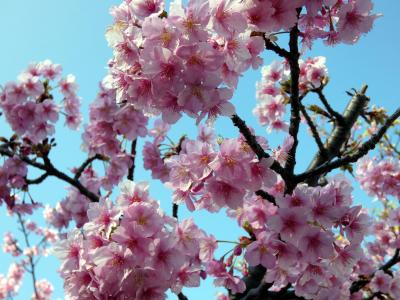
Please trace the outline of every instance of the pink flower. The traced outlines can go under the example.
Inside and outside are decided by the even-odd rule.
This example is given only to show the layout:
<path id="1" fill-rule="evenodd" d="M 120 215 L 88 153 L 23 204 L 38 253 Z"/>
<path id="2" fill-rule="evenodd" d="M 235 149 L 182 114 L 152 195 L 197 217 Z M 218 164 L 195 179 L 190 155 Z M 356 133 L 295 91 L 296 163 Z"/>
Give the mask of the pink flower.
<path id="1" fill-rule="evenodd" d="M 171 238 L 165 237 L 160 239 L 156 239 L 150 247 L 150 251 L 152 259 L 152 265 L 154 269 L 160 272 L 160 276 L 167 277 L 166 280 L 170 275 L 172 270 L 175 270 L 183 265 L 184 261 L 182 255 L 175 246 L 176 246 L 176 242 Z"/>
<path id="2" fill-rule="evenodd" d="M 269 269 L 274 267 L 276 263 L 276 259 L 274 255 L 274 250 L 270 247 L 271 241 L 270 237 L 264 232 L 257 236 L 257 240 L 252 243 L 246 248 L 246 252 L 244 257 L 250 266 L 256 266 L 260 264 Z"/>
<path id="3" fill-rule="evenodd" d="M 207 185 L 207 189 L 210 193 L 212 198 L 220 207 L 227 206 L 230 208 L 235 209 L 241 206 L 243 202 L 243 198 L 245 194 L 245 191 L 230 184 L 220 180 L 209 180 Z"/>
<path id="4" fill-rule="evenodd" d="M 238 34 L 242 32 L 246 29 L 246 21 L 243 15 L 238 11 L 238 7 L 236 2 L 231 0 L 221 0 L 223 1 L 211 0 L 210 3 L 213 28 L 216 32 L 222 36 L 227 37 L 233 34 Z"/>
<path id="5" fill-rule="evenodd" d="M 58 259 L 63 260 L 60 270 L 63 273 L 68 273 L 75 269 L 79 269 L 79 265 L 83 236 L 77 228 L 69 233 L 67 239 L 61 240 L 56 243 L 53 249 L 55 255 Z"/>
<path id="6" fill-rule="evenodd" d="M 390 288 L 391 280 L 392 282 L 392 277 L 381 270 L 377 270 L 379 271 L 376 271 L 370 283 L 371 288 L 373 292 L 377 292 L 388 293 Z"/>
<path id="7" fill-rule="evenodd" d="M 147 182 L 135 182 L 127 180 L 122 182 L 119 186 L 121 195 L 118 198 L 118 203 L 120 207 L 125 207 L 130 205 L 134 203 L 144 202 L 148 202 L 149 200 L 149 195 L 148 191 L 149 185 Z"/>
<path id="8" fill-rule="evenodd" d="M 141 19 L 144 19 L 149 16 L 153 14 L 158 14 L 162 12 L 163 8 L 163 4 L 164 2 L 160 0 L 131 0 L 130 5 L 135 16 Z"/>
<path id="9" fill-rule="evenodd" d="M 50 60 L 46 60 L 38 64 L 38 70 L 41 75 L 50 80 L 53 80 L 57 78 L 61 75 L 62 71 L 62 67 L 61 66 L 57 64 L 53 64 Z"/>
<path id="10" fill-rule="evenodd" d="M 309 228 L 305 233 L 299 240 L 299 250 L 303 253 L 303 257 L 304 257 L 306 261 L 313 262 L 317 261 L 318 258 L 326 258 L 330 257 L 333 253 L 333 247 L 332 245 L 333 241 L 333 237 L 329 233 L 321 231 L 315 228 Z"/>
<path id="11" fill-rule="evenodd" d="M 284 241 L 296 243 L 302 236 L 304 232 L 307 228 L 307 218 L 305 218 L 305 210 L 301 208 L 278 208 L 278 214 L 271 217 L 267 222 L 268 227 L 269 227 L 276 232 L 279 233 Z"/>
<path id="12" fill-rule="evenodd" d="M 143 237 L 150 237 L 159 232 L 162 227 L 162 221 L 156 211 L 157 207 L 149 203 L 140 202 L 138 203 L 134 203 L 127 208 L 124 213 L 124 216 L 121 223 L 122 226 L 129 226 L 134 227 L 135 232 L 139 235 Z"/>
<path id="13" fill-rule="evenodd" d="M 144 261 L 149 254 L 149 246 L 151 242 L 150 238 L 143 237 L 137 232 L 136 232 L 134 227 L 130 226 L 126 226 L 126 224 L 117 228 L 115 232 L 113 232 L 111 237 L 113 241 L 130 249 L 133 254 L 134 252 L 134 259 L 137 265 L 143 265 Z"/>
<path id="14" fill-rule="evenodd" d="M 374 20 L 379 16 L 377 15 L 371 15 L 370 13 L 373 7 L 372 1 L 368 0 L 355 0 L 345 4 L 343 4 L 339 12 L 339 20 L 337 24 L 337 28 L 339 35 L 340 40 L 346 43 L 354 44 L 358 40 L 362 33 L 368 33 L 372 28 Z"/>
<path id="15" fill-rule="evenodd" d="M 210 261 L 213 259 L 214 253 L 218 246 L 217 242 L 214 236 L 210 234 L 210 236 L 203 237 L 200 241 L 200 244 L 199 257 L 201 261 L 206 262 Z"/>
<path id="16" fill-rule="evenodd" d="M 178 225 L 176 229 L 176 233 L 178 240 L 177 244 L 181 247 L 183 253 L 192 256 L 196 255 L 199 251 L 199 240 L 204 234 L 194 223 L 193 219 L 190 218 L 185 220 Z"/>
<path id="17" fill-rule="evenodd" d="M 363 239 L 364 236 L 368 231 L 371 224 L 371 220 L 369 216 L 361 211 L 361 206 L 358 206 L 351 208 L 347 214 L 349 221 L 348 225 L 345 226 L 344 229 L 349 240 L 353 243 L 360 243 Z"/>
<path id="18" fill-rule="evenodd" d="M 120 211 L 114 207 L 113 203 L 109 199 L 101 198 L 99 203 L 90 203 L 89 208 L 87 212 L 87 215 L 90 221 L 97 225 L 99 230 L 104 230 L 108 233 L 112 228 L 118 224 L 118 220 L 120 215 Z"/>

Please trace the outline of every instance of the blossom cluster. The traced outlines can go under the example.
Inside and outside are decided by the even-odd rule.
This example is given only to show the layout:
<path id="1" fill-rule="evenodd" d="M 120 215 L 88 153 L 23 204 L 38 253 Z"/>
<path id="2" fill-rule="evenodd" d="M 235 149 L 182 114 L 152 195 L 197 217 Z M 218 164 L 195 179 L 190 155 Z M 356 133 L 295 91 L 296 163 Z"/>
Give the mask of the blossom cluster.
<path id="1" fill-rule="evenodd" d="M 102 198 L 99 203 L 91 203 L 87 213 L 89 220 L 81 230 L 76 229 L 70 232 L 67 238 L 59 242 L 54 249 L 55 254 L 62 260 L 60 272 L 65 281 L 64 287 L 68 299 L 166 299 L 165 291 L 170 288 L 174 293 L 179 294 L 183 286 L 190 287 L 199 286 L 202 274 L 201 261 L 209 258 L 209 247 L 202 247 L 202 238 L 208 238 L 206 234 L 195 225 L 192 219 L 187 219 L 179 223 L 173 218 L 166 216 L 161 210 L 158 203 L 149 197 L 147 182 L 135 183 L 131 181 L 124 181 L 120 187 L 120 194 L 117 199 L 117 205 L 108 199 Z"/>
<path id="2" fill-rule="evenodd" d="M 61 79 L 62 67 L 47 60 L 36 64 L 31 64 L 29 68 L 19 75 L 18 82 L 8 82 L 2 89 L 0 93 L 0 107 L 4 113 L 9 124 L 14 132 L 22 138 L 29 140 L 33 144 L 37 144 L 49 136 L 53 135 L 55 130 L 54 124 L 58 120 L 61 107 L 54 102 L 53 95 L 50 94 L 51 88 L 50 84 L 54 81 L 59 80 L 58 83 L 59 90 L 63 96 L 63 111 L 66 116 L 66 125 L 74 129 L 78 127 L 81 120 L 81 116 L 79 110 L 80 100 L 76 94 L 77 88 L 74 75 L 69 75 Z"/>
<path id="3" fill-rule="evenodd" d="M 17 196 L 13 193 L 13 189 L 22 189 L 25 185 L 25 177 L 28 171 L 26 164 L 16 157 L 4 159 L 4 163 L 0 167 L 0 205 L 3 201 L 7 204 L 8 208 L 14 208 L 16 200 L 15 202 Z"/>
<path id="4" fill-rule="evenodd" d="M 363 188 L 369 195 L 377 197 L 381 200 L 387 196 L 392 196 L 398 199 L 400 198 L 400 164 L 399 160 L 395 158 L 391 158 L 380 160 L 366 156 L 358 162 L 356 172 L 356 178 Z"/>
<path id="5" fill-rule="evenodd" d="M 264 66 L 261 71 L 262 75 L 262 79 L 256 85 L 256 92 L 257 104 L 253 111 L 259 122 L 263 126 L 267 126 L 268 131 L 275 130 L 282 130 L 287 131 L 289 126 L 284 119 L 287 104 L 289 103 L 288 99 L 290 91 L 287 88 L 290 81 L 290 68 L 286 61 L 275 61 L 268 66 Z M 326 80 L 328 75 L 325 63 L 326 61 L 325 57 L 318 57 L 310 58 L 305 61 L 299 60 L 300 73 L 299 74 L 299 88 L 301 93 L 307 92 L 307 90 L 320 87 L 322 83 Z"/>
<path id="6" fill-rule="evenodd" d="M 173 189 L 173 199 L 176 204 L 185 203 L 189 210 L 204 209 L 215 212 L 223 207 L 236 208 L 242 206 L 244 195 L 253 193 L 260 188 L 267 188 L 273 186 L 277 178 L 276 174 L 269 168 L 273 162 L 272 158 L 259 161 L 243 137 L 219 140 L 218 144 L 210 128 L 200 126 L 200 132 L 196 141 L 185 137 L 180 146 L 180 151 L 162 159 L 157 144 L 163 140 L 159 137 L 155 139 L 153 143 L 148 142 L 145 146 L 143 153 L 146 167 L 152 170 L 153 177 L 160 178 L 164 174 L 167 186 Z M 267 148 L 267 141 L 260 137 L 259 141 Z M 152 148 L 152 151 L 146 150 Z"/>
<path id="7" fill-rule="evenodd" d="M 7 276 L 0 274 L 0 299 L 8 299 L 14 295 L 18 292 L 21 286 L 24 273 L 24 270 L 22 265 L 16 264 L 12 264 L 9 268 Z"/>
<path id="8" fill-rule="evenodd" d="M 109 62 L 110 74 L 107 80 L 116 91 L 117 101 L 121 103 L 130 103 L 136 108 L 151 114 L 161 114 L 164 121 L 174 123 L 180 118 L 183 112 L 199 121 L 206 116 L 213 118 L 218 115 L 230 115 L 234 113 L 234 106 L 229 102 L 241 74 L 250 67 L 257 68 L 263 63 L 259 55 L 264 49 L 263 37 L 254 33 L 260 31 L 268 35 L 282 31 L 289 30 L 298 22 L 304 44 L 309 46 L 314 39 L 325 39 L 331 44 L 342 42 L 353 43 L 357 41 L 361 34 L 369 31 L 377 15 L 371 15 L 372 3 L 368 0 L 339 1 L 335 0 L 319 1 L 301 0 L 281 2 L 276 0 L 260 1 L 256 0 L 240 1 L 231 0 L 217 1 L 193 0 L 183 7 L 180 0 L 172 2 L 169 11 L 164 10 L 164 2 L 157 0 L 126 1 L 111 10 L 115 22 L 106 34 L 109 44 L 114 50 L 114 58 Z"/>
<path id="9" fill-rule="evenodd" d="M 253 233 L 256 240 L 240 244 L 245 249 L 244 258 L 246 263 L 251 266 L 263 265 L 267 270 L 264 280 L 272 284 L 278 290 L 290 283 L 294 288 L 296 295 L 309 299 L 326 299 L 327 295 L 335 295 L 336 299 L 346 299 L 350 296 L 349 283 L 354 274 L 369 274 L 369 270 L 365 271 L 359 266 L 367 259 L 360 245 L 371 224 L 371 218 L 358 206 L 352 206 L 351 187 L 348 181 L 343 177 L 333 177 L 325 187 L 311 187 L 304 185 L 299 185 L 290 196 L 273 189 L 269 191 L 275 195 L 276 206 L 257 196 L 248 197 L 245 201 L 243 208 L 229 211 L 229 215 L 236 218 L 240 226 Z"/>
<path id="10" fill-rule="evenodd" d="M 108 87 L 101 83 L 99 92 L 95 100 L 90 107 L 90 123 L 86 126 L 82 137 L 84 143 L 84 147 L 90 155 L 100 154 L 108 159 L 108 164 L 105 176 L 101 180 L 101 185 L 109 191 L 126 175 L 131 164 L 131 157 L 124 151 L 120 137 L 132 141 L 139 137 L 144 137 L 147 133 L 147 126 L 148 119 L 141 111 L 137 110 L 130 104 L 117 104 L 115 101 L 116 94 L 115 90 Z"/>

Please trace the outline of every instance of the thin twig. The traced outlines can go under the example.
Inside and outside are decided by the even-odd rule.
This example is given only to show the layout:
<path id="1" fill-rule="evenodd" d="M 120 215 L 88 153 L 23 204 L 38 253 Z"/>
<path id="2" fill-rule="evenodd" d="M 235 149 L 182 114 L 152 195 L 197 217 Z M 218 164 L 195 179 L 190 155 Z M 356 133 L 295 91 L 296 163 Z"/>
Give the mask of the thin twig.
<path id="1" fill-rule="evenodd" d="M 99 154 L 97 154 L 93 156 L 86 159 L 76 171 L 74 178 L 76 180 L 78 180 L 81 176 L 84 171 L 93 161 L 97 159 L 102 160 L 103 160 L 103 157 Z"/>
<path id="2" fill-rule="evenodd" d="M 36 285 L 36 281 L 35 266 L 32 255 L 28 255 L 30 267 L 29 273 L 31 274 L 33 283 L 33 287 L 36 299 L 39 299 L 39 297 Z M 26 230 L 25 226 L 24 221 L 19 213 L 17 213 L 19 224 L 20 222 L 22 232 L 24 237 L 25 241 L 27 247 L 30 248 L 30 244 L 27 231 Z"/>
<path id="3" fill-rule="evenodd" d="M 332 108 L 325 96 L 323 92 L 323 85 L 321 85 L 321 87 L 314 89 L 310 90 L 313 92 L 317 94 L 322 103 L 325 107 L 329 114 L 338 122 L 343 122 L 343 116 Z"/>
<path id="4" fill-rule="evenodd" d="M 326 151 L 326 150 L 320 137 L 317 129 L 316 126 L 307 112 L 306 109 L 303 104 L 300 103 L 300 110 L 305 118 L 308 125 L 309 126 L 315 141 L 317 145 L 322 156 L 324 156 L 325 159 L 329 159 L 328 158 Z"/>

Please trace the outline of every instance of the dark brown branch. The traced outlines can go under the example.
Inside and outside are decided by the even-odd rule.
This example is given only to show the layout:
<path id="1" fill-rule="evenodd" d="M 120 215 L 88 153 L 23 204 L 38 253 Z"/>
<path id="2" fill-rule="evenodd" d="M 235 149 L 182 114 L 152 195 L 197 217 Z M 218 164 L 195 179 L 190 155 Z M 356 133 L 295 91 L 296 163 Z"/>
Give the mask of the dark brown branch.
<path id="1" fill-rule="evenodd" d="M 308 125 L 309 126 L 315 141 L 319 149 L 321 155 L 326 159 L 328 158 L 326 151 L 326 150 L 320 137 L 317 129 L 316 126 L 307 112 L 305 107 L 300 102 L 300 110 L 305 118 Z"/>
<path id="2" fill-rule="evenodd" d="M 366 85 L 362 87 L 361 91 L 355 94 L 349 102 L 342 116 L 343 120 L 342 122 L 336 122 L 331 134 L 327 140 L 324 146 L 326 150 L 327 158 L 322 156 L 320 153 L 317 153 L 310 164 L 306 172 L 301 175 L 301 178 L 297 178 L 294 184 L 304 181 L 310 185 L 314 185 L 318 183 L 319 176 L 323 174 L 318 172 L 317 176 L 308 177 L 304 176 L 322 165 L 328 163 L 332 159 L 340 155 L 341 149 L 350 136 L 353 125 L 364 110 L 369 100 L 365 93 L 367 89 Z"/>
<path id="3" fill-rule="evenodd" d="M 285 165 L 285 170 L 291 178 L 294 172 L 294 168 L 296 164 L 296 154 L 298 143 L 298 133 L 301 119 L 300 116 L 299 86 L 299 80 L 300 72 L 299 61 L 300 52 L 299 54 L 298 43 L 299 31 L 297 24 L 290 30 L 290 38 L 289 42 L 290 54 L 289 61 L 288 59 L 290 70 L 290 103 L 291 107 L 290 112 L 290 118 L 289 133 L 293 139 L 293 144 L 291 148 L 288 153 L 288 158 Z M 290 180 L 286 185 L 286 192 L 290 193 L 294 188 Z"/>
<path id="4" fill-rule="evenodd" d="M 295 177 L 295 182 L 301 182 L 309 178 L 315 178 L 320 176 L 333 170 L 351 163 L 355 162 L 362 157 L 368 153 L 369 151 L 374 149 L 382 137 L 393 123 L 396 119 L 400 117 L 400 109 L 397 109 L 386 121 L 384 125 L 378 130 L 378 132 L 371 136 L 371 138 L 359 147 L 356 153 L 344 157 L 331 162 L 326 163 L 299 175 Z"/>
<path id="5" fill-rule="evenodd" d="M 383 265 L 383 266 L 379 269 L 386 272 L 387 271 L 392 267 L 398 263 L 400 262 L 400 248 L 396 249 L 395 253 L 391 259 Z"/>
<path id="6" fill-rule="evenodd" d="M 43 174 L 37 178 L 33 179 L 26 179 L 25 181 L 27 185 L 31 185 L 38 184 L 42 183 L 49 175 L 47 172 Z"/>
<path id="7" fill-rule="evenodd" d="M 174 203 L 173 202 L 172 211 L 172 216 L 177 219 L 178 219 L 178 208 L 179 208 L 178 204 Z"/>
<path id="8" fill-rule="evenodd" d="M 281 57 L 287 59 L 289 58 L 290 54 L 288 51 L 280 47 L 276 44 L 274 43 L 267 37 L 263 33 L 264 44 L 265 42 L 265 48 L 274 52 Z"/>
<path id="9" fill-rule="evenodd" d="M 70 177 L 64 173 L 55 168 L 48 158 L 43 156 L 44 164 L 32 160 L 25 156 L 19 155 L 11 151 L 4 146 L 0 146 L 0 155 L 11 157 L 18 156 L 21 160 L 29 165 L 37 168 L 46 172 L 49 176 L 53 176 L 58 178 L 68 183 L 77 189 L 80 193 L 88 198 L 93 202 L 99 202 L 99 197 L 95 194 L 82 185 L 80 181 Z"/>
<path id="10" fill-rule="evenodd" d="M 311 91 L 315 93 L 319 96 L 319 98 L 326 109 L 331 116 L 332 117 L 338 122 L 340 123 L 343 122 L 343 116 L 332 108 L 325 96 L 323 92 L 323 86 L 322 84 L 320 88 L 312 89 Z"/>
<path id="11" fill-rule="evenodd" d="M 129 168 L 128 173 L 127 179 L 133 181 L 134 179 L 135 162 L 136 154 L 137 139 L 136 138 L 133 142 L 132 140 L 131 148 L 131 152 L 132 166 Z"/>
<path id="12" fill-rule="evenodd" d="M 273 204 L 276 205 L 276 202 L 274 197 L 267 192 L 262 190 L 258 190 L 254 193 L 258 196 L 259 196 Z"/>
<path id="13" fill-rule="evenodd" d="M 74 178 L 76 180 L 78 180 L 81 176 L 82 174 L 89 165 L 95 160 L 100 159 L 98 160 L 103 160 L 103 157 L 99 154 L 97 154 L 93 156 L 86 159 L 76 171 Z"/>
<path id="14" fill-rule="evenodd" d="M 251 148 L 258 158 L 260 160 L 263 158 L 270 158 L 271 156 L 267 153 L 264 150 L 261 146 L 257 141 L 255 136 L 250 130 L 247 126 L 244 120 L 242 120 L 239 116 L 235 114 L 231 118 L 234 125 L 238 128 L 240 132 L 244 137 L 247 143 Z M 274 161 L 270 168 L 280 175 L 286 181 L 287 178 L 286 173 L 279 163 L 276 161 Z"/>
<path id="15" fill-rule="evenodd" d="M 177 296 L 179 300 L 188 300 L 188 299 L 182 292 L 177 295 Z"/>

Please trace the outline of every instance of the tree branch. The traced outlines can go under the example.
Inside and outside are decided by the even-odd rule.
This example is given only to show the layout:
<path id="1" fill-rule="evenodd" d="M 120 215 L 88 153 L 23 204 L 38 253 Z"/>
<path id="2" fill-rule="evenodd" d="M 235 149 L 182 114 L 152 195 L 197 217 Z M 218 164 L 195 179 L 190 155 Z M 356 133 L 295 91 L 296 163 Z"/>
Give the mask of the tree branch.
<path id="1" fill-rule="evenodd" d="M 324 146 L 320 137 L 317 129 L 314 123 L 309 115 L 306 110 L 306 109 L 303 104 L 300 103 L 300 110 L 305 118 L 314 138 L 317 145 L 319 149 L 321 155 L 326 159 L 328 158 L 325 147 Z"/>
<path id="2" fill-rule="evenodd" d="M 74 178 L 76 180 L 78 180 L 81 176 L 84 171 L 93 161 L 97 159 L 102 160 L 103 160 L 103 157 L 99 154 L 97 154 L 93 156 L 86 159 L 76 171 Z"/>
<path id="3" fill-rule="evenodd" d="M 135 162 L 136 152 L 137 140 L 136 138 L 133 142 L 132 140 L 131 148 L 131 152 L 132 166 L 129 168 L 128 173 L 127 179 L 133 181 L 134 179 Z"/>
<path id="4" fill-rule="evenodd" d="M 26 184 L 29 185 L 39 184 L 43 182 L 49 175 L 47 172 L 43 174 L 42 175 L 35 179 L 25 179 Z"/>
<path id="5" fill-rule="evenodd" d="M 36 285 L 36 281 L 35 264 L 32 255 L 28 255 L 30 267 L 29 273 L 31 273 L 34 292 L 36 299 L 39 299 L 39 296 Z M 25 226 L 24 221 L 19 213 L 17 213 L 18 220 L 20 224 L 21 228 L 25 241 L 26 247 L 31 248 L 28 236 L 28 232 L 26 230 Z"/>
<path id="6" fill-rule="evenodd" d="M 53 176 L 58 178 L 68 183 L 78 189 L 80 193 L 88 198 L 93 202 L 98 202 L 100 197 L 95 194 L 82 185 L 80 181 L 70 177 L 64 173 L 55 168 L 52 164 L 47 156 L 44 156 L 43 159 L 45 163 L 43 164 L 30 159 L 25 156 L 19 155 L 11 151 L 4 146 L 0 146 L 0 155 L 10 157 L 14 157 L 15 155 L 24 162 L 31 166 L 35 167 L 46 172 L 49 176 Z"/>
<path id="7" fill-rule="evenodd" d="M 247 126 L 244 120 L 243 120 L 236 114 L 231 117 L 231 119 L 234 125 L 238 128 L 240 132 L 244 137 L 247 143 L 251 148 L 258 158 L 260 160 L 263 158 L 270 158 L 271 156 L 267 153 L 264 150 L 261 146 L 257 141 L 255 136 L 250 130 Z M 282 167 L 278 162 L 274 160 L 274 161 L 270 168 L 280 175 L 286 181 L 287 178 L 285 170 Z"/>
<path id="8" fill-rule="evenodd" d="M 324 106 L 328 112 L 336 121 L 340 123 L 343 122 L 343 116 L 332 108 L 325 96 L 323 92 L 323 85 L 321 85 L 321 87 L 314 89 L 310 90 L 315 93 L 316 93 Z"/>
<path id="9" fill-rule="evenodd" d="M 290 97 L 291 113 L 290 118 L 289 133 L 293 139 L 293 144 L 291 148 L 288 153 L 288 158 L 285 165 L 285 170 L 291 178 L 294 172 L 294 168 L 296 164 L 296 154 L 298 143 L 298 133 L 301 119 L 300 116 L 299 85 L 300 68 L 298 60 L 300 55 L 299 53 L 298 44 L 299 31 L 297 24 L 290 30 L 290 38 L 289 42 L 290 54 L 288 62 L 289 62 L 290 72 Z M 291 193 L 294 187 L 289 180 L 285 187 L 287 193 Z"/>
<path id="10" fill-rule="evenodd" d="M 275 199 L 272 195 L 267 192 L 263 190 L 258 190 L 254 193 L 258 196 L 259 196 L 273 204 L 276 205 L 276 203 Z"/>
<path id="11" fill-rule="evenodd" d="M 371 136 L 371 138 L 359 147 L 357 152 L 351 155 L 348 155 L 344 157 L 331 162 L 327 162 L 317 167 L 303 173 L 295 177 L 295 182 L 299 183 L 309 178 L 316 178 L 323 174 L 324 174 L 347 164 L 355 162 L 362 157 L 368 153 L 369 151 L 374 149 L 379 141 L 388 129 L 393 123 L 396 119 L 400 117 L 400 109 L 397 109 L 386 121 L 384 125 L 378 130 L 378 132 Z"/>
<path id="12" fill-rule="evenodd" d="M 188 300 L 188 299 L 182 292 L 177 295 L 177 296 L 179 300 Z"/>
<path id="13" fill-rule="evenodd" d="M 306 172 L 300 175 L 295 182 L 295 184 L 304 181 L 310 185 L 316 185 L 319 178 L 317 175 L 321 175 L 324 173 L 316 173 L 316 175 L 311 177 L 305 177 L 305 174 L 307 174 L 324 164 L 325 164 L 335 157 L 339 156 L 342 147 L 348 139 L 351 133 L 351 129 L 369 101 L 369 98 L 365 94 L 367 87 L 365 84 L 360 91 L 356 93 L 349 102 L 342 116 L 343 120 L 344 121 L 335 123 L 334 127 L 331 134 L 327 140 L 324 146 L 326 150 L 327 158 L 325 158 L 319 153 L 316 154 L 309 166 Z"/>

